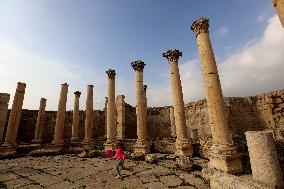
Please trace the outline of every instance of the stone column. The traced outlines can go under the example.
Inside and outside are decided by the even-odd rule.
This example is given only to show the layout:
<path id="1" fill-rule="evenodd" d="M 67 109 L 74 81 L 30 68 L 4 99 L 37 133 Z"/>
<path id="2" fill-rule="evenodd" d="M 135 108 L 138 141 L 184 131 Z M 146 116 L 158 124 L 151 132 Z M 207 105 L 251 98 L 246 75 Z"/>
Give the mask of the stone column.
<path id="1" fill-rule="evenodd" d="M 107 138 L 107 111 L 108 97 L 105 97 L 105 106 L 104 110 L 105 120 L 105 138 Z"/>
<path id="2" fill-rule="evenodd" d="M 18 82 L 15 95 L 14 98 L 12 107 L 9 118 L 7 130 L 5 140 L 4 146 L 17 146 L 16 141 L 18 130 L 20 120 L 21 116 L 22 108 L 24 97 L 26 85 L 25 83 Z"/>
<path id="3" fill-rule="evenodd" d="M 228 123 L 226 115 L 224 101 L 221 88 L 219 77 L 214 55 L 209 36 L 209 20 L 204 18 L 200 18 L 194 22 L 191 27 L 197 39 L 199 54 L 202 70 L 203 79 L 208 109 L 209 118 L 212 134 L 213 140 L 213 144 L 211 150 L 209 168 L 215 168 L 223 171 L 229 173 L 238 173 L 242 171 L 242 165 L 240 157 L 240 154 L 237 154 L 237 150 L 230 138 L 229 129 Z"/>
<path id="4" fill-rule="evenodd" d="M 176 130 L 175 121 L 174 112 L 174 108 L 172 107 L 170 107 L 170 116 L 171 130 L 171 137 L 176 138 Z"/>
<path id="5" fill-rule="evenodd" d="M 179 50 L 173 49 L 174 50 L 169 50 L 165 53 L 163 53 L 163 57 L 165 57 L 168 59 L 170 66 L 170 73 L 172 92 L 173 105 L 174 109 L 174 113 L 176 129 L 176 133 L 177 137 L 176 142 L 176 155 L 181 156 L 192 156 L 193 151 L 191 143 L 191 140 L 188 139 L 186 123 L 185 112 L 183 97 L 182 89 L 179 70 L 178 66 L 178 62 L 179 56 L 182 56 L 182 54 Z"/>
<path id="6" fill-rule="evenodd" d="M 261 131 L 249 131 L 245 133 L 246 137 L 249 154 L 251 166 L 252 171 L 253 179 L 260 182 L 273 186 L 273 188 L 280 188 L 284 187 L 282 178 L 282 174 L 277 154 L 274 142 L 273 135 L 271 132 Z"/>
<path id="7" fill-rule="evenodd" d="M 64 135 L 65 119 L 66 106 L 68 89 L 68 84 L 66 83 L 63 84 L 61 84 L 61 89 L 59 102 L 58 107 L 56 122 L 55 129 L 54 138 L 52 142 L 53 144 L 58 145 L 62 145 L 64 144 L 63 133 Z"/>
<path id="8" fill-rule="evenodd" d="M 138 138 L 134 148 L 134 153 L 139 154 L 146 154 L 150 152 L 149 143 L 147 139 L 146 120 L 145 116 L 144 103 L 144 95 L 143 76 L 143 70 L 145 65 L 143 61 L 139 60 L 131 63 L 131 65 L 135 71 L 136 89 L 136 103 L 137 127 L 137 134 Z"/>
<path id="9" fill-rule="evenodd" d="M 71 141 L 72 143 L 76 142 L 75 143 L 79 141 L 79 120 L 80 122 L 79 115 L 79 101 L 81 93 L 82 92 L 77 91 L 75 92 L 74 93 L 74 105 L 73 116 L 72 133 Z"/>
<path id="10" fill-rule="evenodd" d="M 124 102 L 125 96 L 123 95 L 119 95 L 118 97 L 117 95 L 116 101 L 117 119 L 117 139 L 119 140 L 123 140 L 125 137 L 125 100 Z"/>
<path id="11" fill-rule="evenodd" d="M 91 85 L 88 85 L 87 90 L 86 110 L 85 127 L 85 138 L 84 143 L 87 144 L 92 144 L 94 142 L 93 137 L 93 87 L 95 86 Z"/>
<path id="12" fill-rule="evenodd" d="M 146 131 L 146 136 L 148 136 L 148 130 L 147 126 L 148 128 L 147 123 L 147 85 L 144 85 L 144 94 L 143 92 L 144 98 L 144 105 L 143 103 L 144 108 L 143 106 L 144 111 L 144 115 L 143 116 L 145 120 L 146 129 L 145 133 Z"/>
<path id="13" fill-rule="evenodd" d="M 105 150 L 112 150 L 115 142 L 116 140 L 116 119 L 115 114 L 116 116 L 115 97 L 115 74 L 116 76 L 115 70 L 108 69 L 106 72 L 108 76 L 108 94 L 107 113 L 107 140 L 105 144 Z"/>
<path id="14" fill-rule="evenodd" d="M 0 143 L 1 145 L 4 141 L 4 133 L 6 121 L 7 119 L 8 105 L 10 98 L 10 94 L 6 93 L 0 93 Z"/>
<path id="15" fill-rule="evenodd" d="M 273 5 L 275 8 L 281 23 L 284 29 L 284 0 L 271 0 L 273 1 Z"/>
<path id="16" fill-rule="evenodd" d="M 44 121 L 45 110 L 46 104 L 46 100 L 45 98 L 41 98 L 40 103 L 38 115 L 36 124 L 36 128 L 35 133 L 34 140 L 32 140 L 32 143 L 38 144 L 42 143 L 42 136 Z"/>

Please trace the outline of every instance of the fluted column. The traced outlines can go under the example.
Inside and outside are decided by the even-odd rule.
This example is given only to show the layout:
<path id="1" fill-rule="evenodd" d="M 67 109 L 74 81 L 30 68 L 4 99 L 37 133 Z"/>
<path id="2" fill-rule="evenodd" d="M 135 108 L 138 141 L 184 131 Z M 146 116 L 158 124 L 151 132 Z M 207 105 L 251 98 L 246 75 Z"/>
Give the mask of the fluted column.
<path id="1" fill-rule="evenodd" d="M 113 149 L 114 144 L 116 140 L 116 121 L 115 116 L 116 112 L 115 101 L 115 74 L 116 76 L 115 70 L 108 69 L 106 72 L 108 76 L 108 94 L 107 113 L 107 140 L 105 144 L 105 150 L 108 150 Z"/>
<path id="2" fill-rule="evenodd" d="M 10 98 L 10 94 L 6 93 L 0 93 L 0 143 L 1 145 L 4 141 L 4 133 L 6 121 L 7 119 L 8 105 Z"/>
<path id="3" fill-rule="evenodd" d="M 42 143 L 42 136 L 44 120 L 45 110 L 46 104 L 46 100 L 45 98 L 41 98 L 40 103 L 38 115 L 36 125 L 36 127 L 34 139 L 32 142 L 33 143 L 39 144 Z"/>
<path id="4" fill-rule="evenodd" d="M 55 129 L 54 138 L 52 142 L 53 144 L 58 145 L 63 145 L 64 141 L 63 137 L 65 124 L 65 117 L 66 107 L 68 88 L 68 84 L 66 83 L 62 84 L 61 85 L 61 89 L 59 102 L 58 107 L 56 122 Z"/>
<path id="5" fill-rule="evenodd" d="M 138 138 L 135 147 L 134 152 L 137 154 L 145 154 L 149 153 L 150 149 L 149 148 L 149 144 L 147 140 L 146 125 L 145 108 L 144 96 L 143 75 L 143 70 L 145 65 L 143 61 L 139 60 L 131 63 L 131 65 L 133 68 L 135 72 L 136 88 L 136 105 L 137 125 L 137 134 Z"/>
<path id="6" fill-rule="evenodd" d="M 284 28 L 284 0 L 272 0 L 273 2 L 273 6 L 274 6 L 279 18 L 283 28 Z"/>
<path id="7" fill-rule="evenodd" d="M 93 87 L 95 86 L 91 85 L 88 85 L 87 90 L 86 110 L 85 127 L 85 143 L 93 143 L 94 139 L 93 141 Z"/>
<path id="8" fill-rule="evenodd" d="M 240 157 L 237 153 L 237 151 L 233 143 L 230 139 L 229 128 L 225 110 L 225 106 L 220 83 L 218 72 L 214 55 L 209 35 L 209 20 L 205 18 L 201 18 L 192 23 L 191 27 L 197 39 L 199 54 L 202 70 L 203 80 L 207 103 L 209 118 L 212 134 L 213 140 L 213 144 L 211 148 L 211 151 L 209 167 L 214 168 L 230 173 L 238 173 L 242 171 L 242 164 L 240 160 Z M 227 158 L 223 158 L 224 155 Z"/>
<path id="9" fill-rule="evenodd" d="M 25 83 L 18 82 L 15 95 L 14 98 L 11 112 L 10 113 L 7 130 L 5 140 L 4 146 L 13 146 L 17 145 L 16 142 L 17 135 L 18 131 L 19 124 L 21 116 L 22 108 L 24 97 L 26 85 Z"/>
<path id="10" fill-rule="evenodd" d="M 79 101 L 81 93 L 82 92 L 77 91 L 75 92 L 74 93 L 74 103 L 73 118 L 72 129 L 72 133 L 71 142 L 78 142 L 79 140 Z"/>
<path id="11" fill-rule="evenodd" d="M 192 156 L 193 151 L 191 143 L 191 140 L 188 139 L 187 132 L 185 113 L 185 112 L 182 89 L 179 70 L 178 65 L 178 60 L 181 55 L 182 57 L 182 53 L 178 50 L 174 49 L 172 50 L 168 50 L 165 54 L 164 52 L 162 56 L 167 58 L 170 65 L 170 75 L 172 91 L 172 97 L 173 101 L 174 113 L 176 129 L 176 133 L 177 137 L 176 142 L 176 155 L 183 156 Z"/>
<path id="12" fill-rule="evenodd" d="M 120 140 L 124 139 L 125 137 L 125 100 L 124 102 L 125 96 L 123 95 L 119 95 L 118 97 L 117 95 L 116 102 L 117 117 L 116 115 L 117 123 L 117 139 Z"/>

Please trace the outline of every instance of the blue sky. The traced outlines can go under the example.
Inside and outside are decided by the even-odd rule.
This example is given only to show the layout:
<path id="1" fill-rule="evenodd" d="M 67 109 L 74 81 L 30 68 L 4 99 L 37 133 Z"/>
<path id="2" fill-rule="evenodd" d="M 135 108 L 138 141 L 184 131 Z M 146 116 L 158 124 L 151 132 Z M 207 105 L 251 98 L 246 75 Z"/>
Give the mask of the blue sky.
<path id="1" fill-rule="evenodd" d="M 30 109 L 37 109 L 41 97 L 47 97 L 47 109 L 57 110 L 60 84 L 66 82 L 70 85 L 68 97 L 68 109 L 72 109 L 74 90 L 82 91 L 81 103 L 80 108 L 84 109 L 86 87 L 89 83 L 94 85 L 94 102 L 95 109 L 102 109 L 104 102 L 104 98 L 107 94 L 107 76 L 105 71 L 110 68 L 115 69 L 117 73 L 116 86 L 116 94 L 125 94 L 127 103 L 135 106 L 134 71 L 130 65 L 131 61 L 142 59 L 146 64 L 144 72 L 144 82 L 149 85 L 148 100 L 150 106 L 156 106 L 171 105 L 170 83 L 168 74 L 169 66 L 161 54 L 169 49 L 176 48 L 183 52 L 183 56 L 180 60 L 185 103 L 204 98 L 196 41 L 193 33 L 189 29 L 194 20 L 202 16 L 210 19 L 210 34 L 217 61 L 220 65 L 229 61 L 241 53 L 260 43 L 273 19 L 276 23 L 274 28 L 279 27 L 271 1 L 247 0 L 232 1 L 218 0 L 213 1 L 183 0 L 176 1 L 164 0 L 85 0 L 81 1 L 69 0 L 0 0 L 0 71 L 4 72 L 0 78 L 0 92 L 7 92 L 11 94 L 10 106 L 11 105 L 17 81 L 27 82 L 27 86 L 24 107 Z M 251 95 L 281 88 L 281 84 L 271 87 L 270 83 L 265 86 L 250 90 L 254 83 L 243 90 L 236 84 L 224 89 L 224 95 L 237 96 Z M 220 72 L 221 80 L 223 76 L 232 72 Z M 277 30 L 277 35 L 282 35 L 281 30 Z M 241 68 L 238 73 L 243 72 L 245 68 Z M 278 70 L 271 63 L 273 69 Z M 252 82 L 257 78 L 251 78 Z"/>

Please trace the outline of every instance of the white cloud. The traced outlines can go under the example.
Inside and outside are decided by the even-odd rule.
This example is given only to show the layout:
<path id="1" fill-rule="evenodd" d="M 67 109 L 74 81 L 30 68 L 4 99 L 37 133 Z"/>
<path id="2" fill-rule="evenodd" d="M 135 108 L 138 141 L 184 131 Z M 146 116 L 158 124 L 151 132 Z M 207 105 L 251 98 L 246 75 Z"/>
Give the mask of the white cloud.
<path id="1" fill-rule="evenodd" d="M 87 85 L 90 84 L 94 84 L 94 105 L 95 109 L 101 108 L 103 106 L 104 102 L 103 94 L 101 92 L 106 90 L 101 80 L 93 71 L 87 70 L 70 63 L 63 62 L 40 56 L 31 52 L 19 48 L 15 45 L 8 42 L 0 41 L 0 87 L 1 93 L 8 93 L 11 95 L 10 100 L 9 107 L 11 107 L 13 100 L 17 83 L 18 82 L 22 82 L 27 83 L 23 108 L 30 109 L 38 109 L 39 103 L 41 97 L 47 98 L 47 110 L 56 110 L 58 103 L 60 91 L 60 84 L 65 82 L 69 84 L 68 93 L 67 109 L 73 109 L 73 103 L 74 91 L 78 90 L 82 92 L 80 103 L 80 108 L 85 110 L 85 104 Z M 100 93 L 96 92 L 100 91 Z"/>
<path id="2" fill-rule="evenodd" d="M 219 74 L 224 96 L 243 96 L 254 95 L 279 89 L 283 89 L 284 73 L 284 31 L 277 16 L 273 16 L 268 22 L 262 36 L 259 38 L 248 41 L 240 51 L 233 53 L 223 62 L 218 65 Z M 183 85 L 184 101 L 186 103 L 204 98 L 204 94 L 203 85 L 200 67 L 198 60 L 192 60 L 180 65 L 181 80 Z M 166 81 L 162 87 L 158 86 L 155 89 L 150 95 L 153 105 L 157 106 L 167 105 L 171 104 L 171 97 L 169 94 L 171 91 L 170 82 Z"/>

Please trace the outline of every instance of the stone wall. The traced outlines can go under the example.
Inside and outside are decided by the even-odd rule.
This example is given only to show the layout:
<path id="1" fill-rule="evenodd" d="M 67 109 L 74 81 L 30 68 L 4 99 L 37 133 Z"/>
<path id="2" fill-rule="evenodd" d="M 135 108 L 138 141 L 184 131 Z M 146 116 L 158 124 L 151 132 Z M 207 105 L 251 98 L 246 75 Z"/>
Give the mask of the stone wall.
<path id="1" fill-rule="evenodd" d="M 228 117 L 229 125 L 232 137 L 236 135 L 243 136 L 244 132 L 251 130 L 259 130 L 270 129 L 277 130 L 281 128 L 284 129 L 284 89 L 270 93 L 248 97 L 233 97 L 225 98 L 226 110 Z M 149 137 L 154 138 L 171 138 L 170 106 L 166 107 L 160 107 L 148 108 L 147 115 L 147 128 Z M 207 140 L 211 133 L 208 117 L 206 101 L 202 100 L 200 101 L 186 104 L 186 120 L 188 128 L 197 128 L 201 139 Z M 33 140 L 38 110 L 23 110 L 17 140 L 20 142 L 24 142 L 28 143 Z M 125 139 L 133 139 L 137 138 L 136 129 L 136 115 L 135 108 L 126 103 Z M 46 111 L 44 123 L 43 137 L 44 141 L 49 142 L 53 139 L 54 129 L 56 118 L 56 111 Z M 105 132 L 105 115 L 103 111 L 97 110 L 94 113 L 94 134 L 94 138 L 103 137 Z M 64 137 L 67 139 L 71 137 L 72 123 L 72 111 L 68 111 L 66 114 L 65 128 Z M 85 111 L 80 111 L 80 138 L 84 138 L 84 129 Z M 8 113 L 6 125 L 7 125 L 9 115 L 9 111 Z"/>

